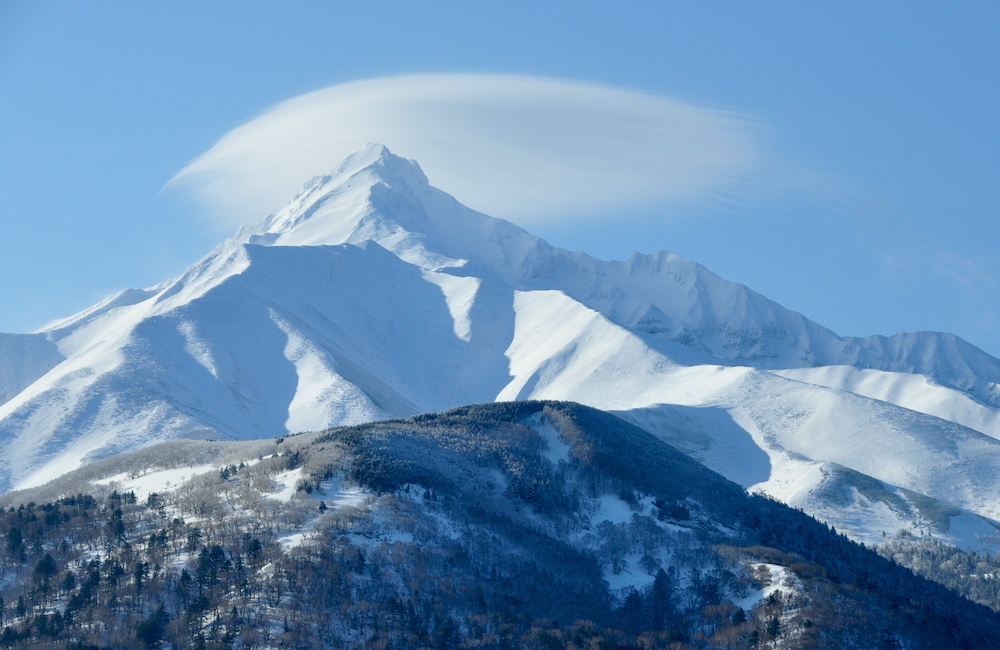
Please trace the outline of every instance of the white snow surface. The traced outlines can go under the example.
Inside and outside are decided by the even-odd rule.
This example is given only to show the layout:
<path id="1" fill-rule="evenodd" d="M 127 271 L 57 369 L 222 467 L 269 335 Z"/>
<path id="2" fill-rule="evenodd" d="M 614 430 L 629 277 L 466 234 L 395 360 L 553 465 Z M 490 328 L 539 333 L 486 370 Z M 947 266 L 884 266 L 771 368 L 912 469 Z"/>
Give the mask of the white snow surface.
<path id="1" fill-rule="evenodd" d="M 305 476 L 301 467 L 271 475 L 270 477 L 277 485 L 277 490 L 271 493 L 266 495 L 268 498 L 286 503 L 293 497 L 296 492 L 296 484 Z"/>
<path id="2" fill-rule="evenodd" d="M 750 566 L 765 568 L 770 574 L 769 584 L 761 589 L 751 590 L 749 594 L 742 598 L 734 599 L 734 604 L 745 610 L 749 611 L 761 601 L 778 591 L 789 593 L 801 589 L 802 585 L 801 580 L 784 566 L 766 563 L 755 563 Z"/>
<path id="3" fill-rule="evenodd" d="M 1000 439 L 1000 414 L 995 405 L 981 402 L 969 394 L 953 387 L 940 384 L 930 376 L 839 365 L 811 368 L 798 368 L 773 371 L 784 377 L 817 385 L 844 390 L 864 396 L 884 401 L 961 424 Z"/>
<path id="4" fill-rule="evenodd" d="M 1000 361 L 952 335 L 928 332 L 847 339 L 670 251 L 609 262 L 555 248 L 511 223 L 472 211 L 429 184 L 418 165 L 370 144 L 328 175 L 314 178 L 282 211 L 242 230 L 178 277 L 148 289 L 123 291 L 85 311 L 26 335 L 0 335 L 0 490 L 34 486 L 97 458 L 172 438 L 253 439 L 496 400 L 567 399 L 616 412 L 670 442 L 745 487 L 769 493 L 823 517 L 845 508 L 845 531 L 867 539 L 888 522 L 879 505 L 829 491 L 831 466 L 842 467 L 983 518 L 1000 519 Z M 557 463 L 565 451 L 549 436 L 549 458 Z M 977 520 L 958 517 L 951 530 L 973 530 Z"/>
<path id="5" fill-rule="evenodd" d="M 562 462 L 567 462 L 570 460 L 571 446 L 566 440 L 564 440 L 556 428 L 550 421 L 539 414 L 531 418 L 526 424 L 535 430 L 546 441 L 546 448 L 542 451 L 542 455 L 555 466 Z"/>
<path id="6" fill-rule="evenodd" d="M 121 493 L 133 492 L 139 501 L 143 501 L 152 493 L 162 494 L 175 489 L 195 477 L 213 471 L 218 471 L 214 465 L 210 464 L 196 466 L 175 468 L 155 471 L 136 475 L 126 472 L 94 481 L 94 483 L 112 486 Z"/>

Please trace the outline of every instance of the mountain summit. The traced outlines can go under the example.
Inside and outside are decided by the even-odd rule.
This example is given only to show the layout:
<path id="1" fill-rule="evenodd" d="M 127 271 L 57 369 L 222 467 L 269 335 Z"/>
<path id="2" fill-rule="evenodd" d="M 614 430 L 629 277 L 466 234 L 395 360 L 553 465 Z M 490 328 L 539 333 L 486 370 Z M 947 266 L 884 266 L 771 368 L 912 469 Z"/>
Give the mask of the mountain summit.
<path id="1" fill-rule="evenodd" d="M 813 513 L 862 539 L 878 541 L 880 531 L 918 525 L 966 546 L 989 545 L 1000 510 L 1000 361 L 949 334 L 925 333 L 847 339 L 670 251 L 609 262 L 555 248 L 513 224 L 472 211 L 429 184 L 417 163 L 399 157 L 377 144 L 350 155 L 333 173 L 312 179 L 283 210 L 237 233 L 178 277 L 146 290 L 127 290 L 30 335 L 0 335 L 0 489 L 34 486 L 96 458 L 171 438 L 258 438 L 434 411 L 469 403 L 530 399 L 571 400 L 615 411 L 747 488 L 761 490 Z"/>

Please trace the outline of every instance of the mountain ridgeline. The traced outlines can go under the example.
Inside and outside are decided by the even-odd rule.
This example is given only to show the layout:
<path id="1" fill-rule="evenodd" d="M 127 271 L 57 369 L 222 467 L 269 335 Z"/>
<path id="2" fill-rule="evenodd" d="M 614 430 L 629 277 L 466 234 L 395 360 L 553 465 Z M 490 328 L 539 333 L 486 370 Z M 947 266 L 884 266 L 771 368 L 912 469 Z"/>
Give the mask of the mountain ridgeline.
<path id="1" fill-rule="evenodd" d="M 284 209 L 247 227 L 177 277 L 149 289 L 121 291 L 85 311 L 29 334 L 0 335 L 0 492 L 39 485 L 92 461 L 173 438 L 250 440 L 439 411 L 470 403 L 540 399 L 569 400 L 617 413 L 739 484 L 801 508 L 865 543 L 881 543 L 884 531 L 919 530 L 971 552 L 1000 550 L 1000 361 L 950 334 L 924 332 L 882 337 L 845 338 L 670 251 L 609 262 L 558 249 L 511 223 L 475 212 L 431 185 L 417 164 L 372 144 L 349 157 L 333 173 L 312 179 Z"/>
<path id="2" fill-rule="evenodd" d="M 92 463 L 43 486 L 1 497 L 0 647 L 23 648 L 584 648 L 853 648 L 989 648 L 1000 635 L 1000 615 L 928 582 L 805 515 L 766 497 L 750 494 L 652 435 L 607 413 L 573 403 L 528 401 L 467 406 L 448 411 L 267 440 L 244 442 L 172 441 Z"/>

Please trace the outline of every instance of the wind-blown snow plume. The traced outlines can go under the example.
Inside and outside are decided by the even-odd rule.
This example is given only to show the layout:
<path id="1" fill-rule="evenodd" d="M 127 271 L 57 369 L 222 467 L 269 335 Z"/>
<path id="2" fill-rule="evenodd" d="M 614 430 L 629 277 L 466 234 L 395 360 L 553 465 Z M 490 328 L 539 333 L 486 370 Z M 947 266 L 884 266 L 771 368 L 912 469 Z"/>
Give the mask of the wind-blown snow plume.
<path id="1" fill-rule="evenodd" d="M 227 222 L 254 220 L 279 209 L 307 178 L 324 173 L 367 142 L 380 142 L 406 156 L 417 159 L 437 184 L 476 209 L 524 223 L 569 216 L 594 215 L 611 208 L 701 201 L 733 192 L 760 167 L 764 156 L 755 128 L 745 117 L 668 98 L 604 85 L 530 76 L 469 74 L 420 74 L 345 83 L 287 100 L 232 131 L 173 178 L 170 185 L 188 190 L 217 217 Z"/>

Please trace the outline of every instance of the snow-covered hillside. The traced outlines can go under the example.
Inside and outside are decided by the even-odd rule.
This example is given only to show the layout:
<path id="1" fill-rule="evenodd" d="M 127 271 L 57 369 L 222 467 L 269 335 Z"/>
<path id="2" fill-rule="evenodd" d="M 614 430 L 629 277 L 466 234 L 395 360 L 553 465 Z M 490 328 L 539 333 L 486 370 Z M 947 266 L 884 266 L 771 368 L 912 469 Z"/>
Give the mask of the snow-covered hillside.
<path id="1" fill-rule="evenodd" d="M 37 488 L 0 495 L 0 553 L 6 646 L 14 649 L 67 647 L 410 648 L 820 648 L 885 649 L 993 648 L 1000 632 L 996 590 L 976 578 L 1000 568 L 1000 561 L 947 549 L 950 591 L 836 534 L 821 523 L 772 500 L 750 494 L 657 438 L 606 413 L 568 402 L 524 401 L 463 406 L 440 413 L 257 441 L 172 441 L 97 461 Z M 892 549 L 928 554 L 927 543 Z M 150 632 L 150 613 L 163 623 Z"/>
<path id="2" fill-rule="evenodd" d="M 968 546 L 989 545 L 994 526 L 974 515 L 1000 520 L 999 361 L 950 334 L 926 333 L 846 339 L 738 284 L 727 282 L 695 263 L 668 252 L 609 262 L 553 247 L 512 224 L 472 211 L 430 185 L 416 164 L 373 144 L 350 157 L 332 174 L 314 179 L 282 211 L 238 233 L 179 277 L 147 290 L 125 290 L 84 312 L 27 335 L 0 338 L 0 488 L 36 485 L 92 459 L 170 438 L 255 438 L 438 410 L 469 403 L 530 398 L 572 400 L 614 411 L 672 442 L 743 486 L 768 492 L 869 540 L 898 528 L 923 528 Z"/>

